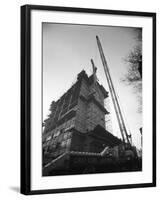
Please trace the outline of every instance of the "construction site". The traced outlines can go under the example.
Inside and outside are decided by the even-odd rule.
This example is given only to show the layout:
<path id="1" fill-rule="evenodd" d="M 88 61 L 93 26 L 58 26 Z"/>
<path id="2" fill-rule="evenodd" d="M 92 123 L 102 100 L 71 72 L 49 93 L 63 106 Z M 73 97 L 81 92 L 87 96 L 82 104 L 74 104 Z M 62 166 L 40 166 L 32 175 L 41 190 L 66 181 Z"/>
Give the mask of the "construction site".
<path id="1" fill-rule="evenodd" d="M 104 173 L 142 171 L 142 157 L 138 155 L 136 147 L 132 143 L 132 135 L 127 130 L 126 125 L 117 96 L 109 69 L 99 37 L 96 35 L 96 39 L 109 90 L 108 92 L 99 82 L 97 76 L 97 68 L 95 65 L 93 60 L 91 58 L 92 73 L 89 77 L 83 69 L 79 74 L 78 73 L 76 82 L 56 101 L 52 101 L 50 108 L 50 113 L 47 119 L 43 122 L 42 145 L 43 149 L 42 162 L 42 176 L 66 175 L 77 174 Z M 111 98 L 116 115 L 119 128 L 121 134 L 121 138 L 119 138 L 107 128 L 106 118 L 110 116 L 110 113 L 105 105 L 104 101 L 109 97 Z"/>

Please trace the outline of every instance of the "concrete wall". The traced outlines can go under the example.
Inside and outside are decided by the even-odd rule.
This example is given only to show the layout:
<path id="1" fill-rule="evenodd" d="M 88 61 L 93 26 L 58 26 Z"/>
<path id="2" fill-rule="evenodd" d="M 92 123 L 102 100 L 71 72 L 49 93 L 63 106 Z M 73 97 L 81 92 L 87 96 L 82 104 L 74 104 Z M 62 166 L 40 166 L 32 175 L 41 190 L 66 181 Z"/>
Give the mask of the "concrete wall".
<path id="1" fill-rule="evenodd" d="M 103 111 L 101 111 L 95 103 L 91 102 L 83 101 L 80 99 L 79 98 L 78 104 L 78 108 L 76 116 L 76 121 L 75 126 L 77 130 L 84 133 L 88 131 L 93 130 L 98 124 L 105 128 L 105 115 Z M 80 91 L 80 95 L 81 95 L 87 99 L 88 99 L 89 95 L 93 94 L 96 100 L 103 106 L 104 106 L 104 97 L 98 86 L 98 84 L 94 85 L 89 85 L 86 80 L 82 80 Z"/>

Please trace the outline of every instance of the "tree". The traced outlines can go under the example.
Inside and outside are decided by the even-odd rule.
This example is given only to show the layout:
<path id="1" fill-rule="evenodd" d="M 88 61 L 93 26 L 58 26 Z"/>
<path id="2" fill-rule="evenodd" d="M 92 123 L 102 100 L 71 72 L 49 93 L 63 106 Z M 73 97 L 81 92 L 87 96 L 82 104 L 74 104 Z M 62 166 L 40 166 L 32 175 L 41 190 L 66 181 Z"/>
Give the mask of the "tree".
<path id="1" fill-rule="evenodd" d="M 135 28 L 134 31 L 135 35 L 136 45 L 130 51 L 126 57 L 124 59 L 125 63 L 127 64 L 128 70 L 123 79 L 121 80 L 128 84 L 133 86 L 134 90 L 134 91 L 137 95 L 137 98 L 139 102 L 139 105 L 138 112 L 142 112 L 142 29 L 140 28 Z"/>

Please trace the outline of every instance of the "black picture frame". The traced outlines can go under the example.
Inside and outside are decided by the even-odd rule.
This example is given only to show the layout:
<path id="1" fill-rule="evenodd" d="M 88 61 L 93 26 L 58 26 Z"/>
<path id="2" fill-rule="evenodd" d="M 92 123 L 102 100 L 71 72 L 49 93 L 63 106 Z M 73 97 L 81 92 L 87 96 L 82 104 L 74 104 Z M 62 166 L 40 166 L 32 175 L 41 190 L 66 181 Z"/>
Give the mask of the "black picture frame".
<path id="1" fill-rule="evenodd" d="M 156 187 L 156 13 L 142 12 L 130 11 L 110 10 L 83 8 L 61 7 L 52 6 L 36 5 L 25 5 L 21 7 L 21 184 L 21 193 L 26 195 L 55 193 L 74 192 L 100 190 L 123 189 L 131 188 L 150 187 Z M 153 75 L 152 73 L 153 81 L 153 92 L 152 96 L 153 104 L 153 109 L 152 114 L 153 118 L 153 129 L 152 133 L 153 141 L 152 157 L 153 155 L 152 166 L 152 183 L 145 183 L 105 186 L 84 187 L 74 188 L 66 188 L 43 190 L 31 190 L 31 83 L 31 36 L 31 11 L 33 10 L 57 11 L 70 12 L 85 13 L 114 15 L 133 16 L 151 17 L 153 24 L 152 30 L 153 36 L 152 42 L 153 52 L 152 50 L 153 58 Z"/>

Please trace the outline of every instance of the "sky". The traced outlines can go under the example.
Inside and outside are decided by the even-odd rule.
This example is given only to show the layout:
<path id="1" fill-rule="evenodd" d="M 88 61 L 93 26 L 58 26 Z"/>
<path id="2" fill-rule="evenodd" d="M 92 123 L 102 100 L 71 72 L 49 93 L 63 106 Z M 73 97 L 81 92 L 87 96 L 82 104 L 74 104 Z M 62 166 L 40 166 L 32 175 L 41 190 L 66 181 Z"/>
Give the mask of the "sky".
<path id="1" fill-rule="evenodd" d="M 57 101 L 71 86 L 76 80 L 77 74 L 83 70 L 85 70 L 88 75 L 92 75 L 92 66 L 90 60 L 92 58 L 97 68 L 97 75 L 100 84 L 102 84 L 107 91 L 109 91 L 108 86 L 96 41 L 96 35 L 99 36 L 106 59 L 108 63 L 113 83 L 120 100 L 120 104 L 123 110 L 128 127 L 131 132 L 134 145 L 140 148 L 140 135 L 139 128 L 142 127 L 142 113 L 137 113 L 138 105 L 137 96 L 133 89 L 132 85 L 128 86 L 121 81 L 127 71 L 127 65 L 124 61 L 124 59 L 137 43 L 135 29 L 136 28 L 125 27 L 103 26 L 96 26 L 68 24 L 43 23 L 43 51 L 42 49 L 43 57 L 43 120 L 46 119 L 49 112 L 49 108 L 52 101 Z M 121 137 L 111 99 L 109 99 L 110 104 L 113 134 L 119 137 Z"/>

